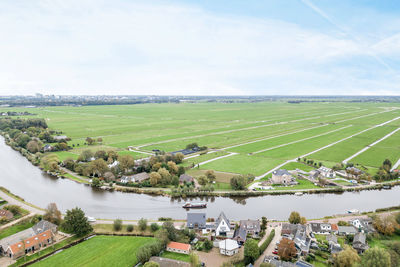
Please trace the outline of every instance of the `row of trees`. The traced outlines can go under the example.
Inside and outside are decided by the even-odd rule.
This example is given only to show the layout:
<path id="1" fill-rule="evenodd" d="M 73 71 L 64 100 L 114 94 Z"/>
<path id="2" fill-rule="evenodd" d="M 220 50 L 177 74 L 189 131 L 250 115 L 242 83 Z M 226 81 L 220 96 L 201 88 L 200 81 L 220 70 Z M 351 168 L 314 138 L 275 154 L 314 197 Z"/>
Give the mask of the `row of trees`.
<path id="1" fill-rule="evenodd" d="M 233 190 L 245 190 L 247 185 L 248 184 L 252 182 L 255 178 L 253 175 L 249 174 L 247 175 L 241 175 L 235 176 L 230 179 L 230 184 Z"/>

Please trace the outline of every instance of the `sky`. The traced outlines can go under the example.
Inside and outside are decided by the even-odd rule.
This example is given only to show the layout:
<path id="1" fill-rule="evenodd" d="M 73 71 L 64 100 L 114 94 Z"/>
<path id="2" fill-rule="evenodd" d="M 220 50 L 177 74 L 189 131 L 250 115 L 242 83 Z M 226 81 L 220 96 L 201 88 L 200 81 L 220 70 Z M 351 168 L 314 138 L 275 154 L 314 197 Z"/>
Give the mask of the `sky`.
<path id="1" fill-rule="evenodd" d="M 61 94 L 115 95 L 119 94 L 142 95 L 385 95 L 400 95 L 400 6 L 397 1 L 375 0 L 352 1 L 348 0 L 192 0 L 137 1 L 129 0 L 0 0 L 0 95 Z"/>

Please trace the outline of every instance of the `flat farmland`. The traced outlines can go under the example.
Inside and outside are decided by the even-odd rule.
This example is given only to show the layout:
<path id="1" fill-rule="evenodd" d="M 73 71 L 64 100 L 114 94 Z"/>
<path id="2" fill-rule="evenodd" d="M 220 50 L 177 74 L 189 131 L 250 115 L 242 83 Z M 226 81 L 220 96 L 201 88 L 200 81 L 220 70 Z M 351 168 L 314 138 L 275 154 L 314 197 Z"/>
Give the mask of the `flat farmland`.
<path id="1" fill-rule="evenodd" d="M 399 127 L 400 120 L 393 120 L 400 116 L 400 105 L 391 103 L 310 103 L 292 104 L 278 101 L 274 102 L 244 103 L 206 103 L 152 104 L 68 107 L 45 107 L 29 109 L 36 117 L 45 119 L 51 129 L 61 131 L 71 139 L 70 144 L 75 146 L 73 150 L 66 152 L 57 152 L 62 160 L 68 156 L 76 157 L 85 149 L 117 149 L 119 154 L 131 154 L 137 159 L 149 156 L 148 152 L 155 149 L 171 152 L 185 148 L 187 144 L 195 142 L 202 146 L 220 151 L 185 160 L 184 165 L 201 164 L 200 170 L 211 169 L 222 172 L 260 175 L 287 161 L 315 151 L 309 158 L 331 163 L 340 162 Z M 353 159 L 361 164 L 376 167 L 386 158 L 396 161 L 400 157 L 398 144 L 400 133 L 396 133 Z M 85 137 L 102 138 L 102 144 L 88 147 L 85 143 Z M 0 111 L 27 111 L 23 108 L 2 108 Z M 127 151 L 128 146 L 135 147 L 134 151 Z M 388 124 L 369 129 L 383 123 Z M 200 164 L 211 159 L 210 163 Z"/>

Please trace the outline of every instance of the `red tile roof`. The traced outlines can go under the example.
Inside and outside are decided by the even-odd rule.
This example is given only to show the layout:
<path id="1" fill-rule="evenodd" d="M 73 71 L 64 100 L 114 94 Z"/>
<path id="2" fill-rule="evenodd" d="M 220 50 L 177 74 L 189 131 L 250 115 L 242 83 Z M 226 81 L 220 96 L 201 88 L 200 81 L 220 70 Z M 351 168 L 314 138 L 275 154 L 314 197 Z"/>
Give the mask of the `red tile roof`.
<path id="1" fill-rule="evenodd" d="M 25 240 L 24 241 L 25 245 L 25 249 L 27 249 L 36 245 L 52 237 L 52 233 L 51 230 L 46 230 L 46 231 L 37 235 L 31 237 Z M 22 242 L 17 242 L 17 243 L 10 245 L 10 249 L 13 254 L 15 254 L 21 250 L 23 250 L 23 246 L 24 247 Z"/>
<path id="2" fill-rule="evenodd" d="M 334 231 L 338 231 L 338 225 L 336 224 L 331 224 L 331 229 Z"/>
<path id="3" fill-rule="evenodd" d="M 170 242 L 167 246 L 167 248 L 177 249 L 182 250 L 189 251 L 190 249 L 190 244 L 181 243 L 177 242 Z"/>

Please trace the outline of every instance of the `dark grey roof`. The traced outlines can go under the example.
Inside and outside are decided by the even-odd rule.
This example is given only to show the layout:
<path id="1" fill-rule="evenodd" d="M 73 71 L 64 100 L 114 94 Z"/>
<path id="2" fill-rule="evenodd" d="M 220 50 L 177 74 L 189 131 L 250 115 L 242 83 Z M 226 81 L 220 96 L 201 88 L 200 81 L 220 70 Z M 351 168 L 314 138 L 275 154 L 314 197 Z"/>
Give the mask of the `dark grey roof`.
<path id="1" fill-rule="evenodd" d="M 356 228 L 352 226 L 338 226 L 338 229 L 339 233 L 345 233 L 352 234 L 356 234 L 357 232 Z"/>
<path id="2" fill-rule="evenodd" d="M 229 221 L 224 213 L 225 212 L 221 212 L 215 223 L 215 227 L 219 227 L 217 226 L 222 222 L 220 221 L 225 220 L 225 222 L 229 225 L 230 225 L 230 221 Z"/>
<path id="3" fill-rule="evenodd" d="M 206 222 L 206 214 L 204 213 L 187 213 L 187 224 L 188 226 L 198 224 L 200 226 L 204 226 L 205 228 Z"/>
<path id="4" fill-rule="evenodd" d="M 277 267 L 296 267 L 296 264 L 289 262 L 282 261 L 273 259 L 274 258 L 269 258 L 271 259 L 266 259 L 265 262 L 268 262 Z"/>
<path id="5" fill-rule="evenodd" d="M 364 233 L 360 232 L 358 233 L 354 236 L 353 243 L 359 242 L 360 243 L 365 244 L 366 242 L 366 235 Z"/>
<path id="6" fill-rule="evenodd" d="M 53 231 L 57 229 L 57 225 L 54 224 L 45 220 L 42 220 L 33 226 L 32 227 L 32 228 L 35 233 L 35 234 L 39 234 L 50 229 L 51 230 Z"/>
<path id="7" fill-rule="evenodd" d="M 260 222 L 257 220 L 253 220 L 247 219 L 249 220 L 240 220 L 240 225 L 241 229 L 242 227 L 248 231 L 250 230 L 258 232 L 260 231 Z"/>
<path id="8" fill-rule="evenodd" d="M 304 252 L 308 253 L 310 248 L 311 240 L 307 235 L 306 230 L 306 228 L 298 227 L 293 241 L 295 242 L 296 247 L 300 249 L 303 253 Z"/>
<path id="9" fill-rule="evenodd" d="M 193 181 L 193 177 L 189 175 L 185 174 L 183 174 L 179 177 L 179 181 L 182 182 L 191 182 Z"/>
<path id="10" fill-rule="evenodd" d="M 292 175 L 285 169 L 279 169 L 275 171 L 272 173 L 275 175 L 281 176 L 284 175 Z"/>
<path id="11" fill-rule="evenodd" d="M 337 243 L 337 239 L 336 235 L 331 234 L 327 236 L 326 239 L 329 243 L 330 242 Z"/>
<path id="12" fill-rule="evenodd" d="M 315 266 L 309 263 L 301 260 L 299 261 L 297 261 L 295 265 L 297 267 L 311 267 Z"/>
<path id="13" fill-rule="evenodd" d="M 241 228 L 236 229 L 234 233 L 234 239 L 238 240 L 239 239 L 244 240 L 242 241 L 246 241 L 247 237 L 247 233 L 245 229 L 240 227 Z"/>

